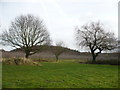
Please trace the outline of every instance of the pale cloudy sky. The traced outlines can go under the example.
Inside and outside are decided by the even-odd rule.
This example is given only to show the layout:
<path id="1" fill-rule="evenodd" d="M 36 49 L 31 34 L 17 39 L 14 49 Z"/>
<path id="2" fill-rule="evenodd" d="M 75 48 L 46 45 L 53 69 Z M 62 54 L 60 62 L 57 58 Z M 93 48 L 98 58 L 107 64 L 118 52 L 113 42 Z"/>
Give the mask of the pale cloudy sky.
<path id="1" fill-rule="evenodd" d="M 76 49 L 76 47 L 74 37 L 74 30 L 76 26 L 81 26 L 86 23 L 92 21 L 100 21 L 104 24 L 106 29 L 115 33 L 117 37 L 118 33 L 118 0 L 0 0 L 0 23 L 2 27 L 2 30 L 10 28 L 9 27 L 10 23 L 15 17 L 20 15 L 23 14 L 32 14 L 39 17 L 44 20 L 44 24 L 45 23 L 47 28 L 50 33 L 51 37 L 53 41 L 54 42 L 58 40 L 61 40 L 65 42 L 66 46 L 72 49 Z M 7 50 L 11 50 L 13 48 L 9 47 L 4 47 L 3 45 L 3 49 Z"/>

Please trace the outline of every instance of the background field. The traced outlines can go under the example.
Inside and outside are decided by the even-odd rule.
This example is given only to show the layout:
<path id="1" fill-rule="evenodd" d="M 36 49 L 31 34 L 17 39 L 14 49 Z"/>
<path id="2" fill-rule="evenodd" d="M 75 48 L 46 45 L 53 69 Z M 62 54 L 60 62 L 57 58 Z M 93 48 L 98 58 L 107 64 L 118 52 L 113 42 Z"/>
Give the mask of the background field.
<path id="1" fill-rule="evenodd" d="M 118 86 L 118 66 L 110 65 L 102 65 L 84 64 L 79 64 L 77 61 L 73 60 L 62 60 L 58 63 L 54 62 L 42 62 L 42 66 L 28 66 L 22 65 L 18 66 L 14 65 L 3 65 L 3 88 L 117 88 Z"/>
<path id="2" fill-rule="evenodd" d="M 60 55 L 59 58 L 62 59 L 72 59 L 87 60 L 92 60 L 91 54 L 87 52 L 79 52 L 75 50 L 73 50 L 66 48 L 65 52 Z M 35 60 L 36 59 L 46 59 L 50 60 L 51 59 L 55 59 L 55 55 L 47 48 L 46 49 L 38 53 L 32 55 L 28 58 L 31 58 Z M 21 58 L 25 57 L 25 53 L 21 51 L 17 50 L 12 50 L 14 51 L 2 51 L 2 57 L 5 58 L 10 58 L 14 57 Z M 119 53 L 101 53 L 97 58 L 97 60 L 118 60 Z"/>

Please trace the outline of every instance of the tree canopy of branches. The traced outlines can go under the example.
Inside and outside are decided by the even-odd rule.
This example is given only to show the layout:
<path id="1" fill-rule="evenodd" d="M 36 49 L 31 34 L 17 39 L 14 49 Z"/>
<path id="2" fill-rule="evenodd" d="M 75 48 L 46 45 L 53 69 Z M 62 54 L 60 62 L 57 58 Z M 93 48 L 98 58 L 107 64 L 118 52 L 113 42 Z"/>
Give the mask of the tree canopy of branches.
<path id="1" fill-rule="evenodd" d="M 25 58 L 26 57 L 27 58 L 31 55 L 36 53 L 37 52 L 39 51 L 37 50 L 33 50 L 32 48 L 39 45 L 39 46 L 42 45 L 50 44 L 50 39 L 49 34 L 43 22 L 43 20 L 41 20 L 37 17 L 34 16 L 30 14 L 26 15 L 21 15 L 15 18 L 15 19 L 12 23 L 11 21 L 11 25 L 8 31 L 4 31 L 2 34 L 2 43 L 8 45 L 12 46 L 16 48 L 20 48 L 23 49 L 26 54 Z"/>
<path id="2" fill-rule="evenodd" d="M 91 23 L 84 25 L 79 29 L 77 26 L 76 31 L 76 35 L 77 45 L 80 46 L 89 48 L 93 58 L 93 62 L 97 61 L 96 60 L 96 58 L 98 55 L 99 54 L 103 51 L 107 50 L 111 50 L 115 49 L 117 44 L 117 40 L 114 35 L 114 33 L 108 32 L 105 31 L 102 24 L 99 22 L 91 22 Z"/>
<path id="3" fill-rule="evenodd" d="M 58 61 L 59 57 L 65 50 L 64 46 L 63 48 L 64 44 L 62 41 L 57 42 L 54 44 L 56 44 L 55 47 L 51 47 L 51 50 L 54 55 L 55 55 L 56 61 Z"/>

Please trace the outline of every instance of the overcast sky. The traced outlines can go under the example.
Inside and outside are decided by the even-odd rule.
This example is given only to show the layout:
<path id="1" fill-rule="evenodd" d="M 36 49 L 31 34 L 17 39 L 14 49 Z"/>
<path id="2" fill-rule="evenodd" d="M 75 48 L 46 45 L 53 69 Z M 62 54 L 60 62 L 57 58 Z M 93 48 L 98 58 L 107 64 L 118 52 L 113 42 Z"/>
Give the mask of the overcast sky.
<path id="1" fill-rule="evenodd" d="M 118 0 L 0 0 L 0 24 L 2 28 L 2 30 L 8 29 L 10 25 L 10 22 L 14 20 L 15 17 L 20 15 L 23 14 L 23 15 L 30 14 L 34 14 L 32 15 L 37 16 L 42 19 L 43 19 L 45 24 L 47 28 L 50 33 L 51 37 L 54 43 L 55 42 L 61 39 L 64 43 L 65 41 L 66 46 L 72 49 L 76 49 L 75 41 L 74 36 L 74 30 L 76 26 L 81 26 L 91 21 L 101 21 L 105 26 L 106 30 L 108 30 L 115 33 L 116 37 L 118 34 Z M 3 49 L 7 50 L 11 50 L 13 48 L 9 47 L 4 47 L 3 45 Z"/>

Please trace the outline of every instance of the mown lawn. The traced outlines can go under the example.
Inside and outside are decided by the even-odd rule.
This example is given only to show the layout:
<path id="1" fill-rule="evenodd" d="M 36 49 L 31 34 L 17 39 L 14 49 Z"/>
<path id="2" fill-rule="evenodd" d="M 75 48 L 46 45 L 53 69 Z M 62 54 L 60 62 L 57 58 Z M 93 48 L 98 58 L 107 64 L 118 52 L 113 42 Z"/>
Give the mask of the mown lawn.
<path id="1" fill-rule="evenodd" d="M 84 64 L 80 64 L 76 62 L 61 62 L 59 63 L 46 62 L 42 63 L 42 66 L 25 66 L 7 65 L 3 65 L 3 83 L 3 88 L 117 88 L 118 86 L 118 66 L 108 65 L 102 65 Z"/>

